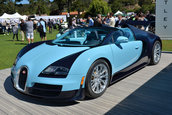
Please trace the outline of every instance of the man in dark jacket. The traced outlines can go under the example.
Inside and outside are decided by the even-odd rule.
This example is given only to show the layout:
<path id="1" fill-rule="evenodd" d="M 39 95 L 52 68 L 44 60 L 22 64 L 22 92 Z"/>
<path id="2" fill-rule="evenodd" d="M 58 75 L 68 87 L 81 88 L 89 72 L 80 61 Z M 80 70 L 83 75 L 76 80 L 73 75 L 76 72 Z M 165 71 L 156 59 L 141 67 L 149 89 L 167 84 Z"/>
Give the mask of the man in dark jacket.
<path id="1" fill-rule="evenodd" d="M 115 25 L 115 27 L 121 27 L 125 24 L 125 20 L 123 20 L 122 14 L 118 14 L 118 20 Z"/>
<path id="2" fill-rule="evenodd" d="M 49 29 L 49 33 L 52 33 L 53 22 L 49 19 L 48 24 Z"/>

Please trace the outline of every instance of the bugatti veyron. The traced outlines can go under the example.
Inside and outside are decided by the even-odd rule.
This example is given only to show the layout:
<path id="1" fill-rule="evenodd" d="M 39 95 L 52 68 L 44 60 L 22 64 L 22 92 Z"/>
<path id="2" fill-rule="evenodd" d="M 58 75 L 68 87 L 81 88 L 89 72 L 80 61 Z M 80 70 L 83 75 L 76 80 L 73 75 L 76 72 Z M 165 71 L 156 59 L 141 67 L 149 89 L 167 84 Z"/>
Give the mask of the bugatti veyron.
<path id="1" fill-rule="evenodd" d="M 65 99 L 74 99 L 74 100 L 82 98 L 86 96 L 92 98 L 96 98 L 102 95 L 106 90 L 109 85 L 117 81 L 142 68 L 149 64 L 156 64 L 160 61 L 161 55 L 161 47 L 162 49 L 161 41 L 159 37 L 151 33 L 140 30 L 128 24 L 125 28 L 97 27 L 92 27 L 76 28 L 66 32 L 62 35 L 59 35 L 57 39 L 49 41 L 33 43 L 26 46 L 19 52 L 17 56 L 13 66 L 11 70 L 12 81 L 15 88 L 19 91 L 29 95 L 40 97 L 50 98 Z"/>

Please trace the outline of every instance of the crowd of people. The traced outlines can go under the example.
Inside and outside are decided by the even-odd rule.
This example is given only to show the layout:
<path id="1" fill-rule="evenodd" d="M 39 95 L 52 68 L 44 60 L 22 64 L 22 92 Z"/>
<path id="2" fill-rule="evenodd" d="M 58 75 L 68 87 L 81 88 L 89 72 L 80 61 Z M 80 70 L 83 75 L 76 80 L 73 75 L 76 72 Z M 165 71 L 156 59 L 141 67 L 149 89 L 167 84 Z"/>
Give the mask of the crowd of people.
<path id="1" fill-rule="evenodd" d="M 13 33 L 13 35 L 12 40 L 14 41 L 16 37 L 16 40 L 19 41 L 19 39 L 18 34 L 20 30 L 21 38 L 21 40 L 24 41 L 26 39 L 27 40 L 29 44 L 34 42 L 34 33 L 39 32 L 41 40 L 44 41 L 42 40 L 47 40 L 46 33 L 48 28 L 50 34 L 51 32 L 52 34 L 52 29 L 57 29 L 57 25 L 59 25 L 63 23 L 64 21 L 63 19 L 59 19 L 59 18 L 55 20 L 56 19 L 51 19 L 45 20 L 41 18 L 39 19 L 41 20 L 37 20 L 29 18 L 26 21 L 22 19 L 18 22 L 11 21 L 9 22 L 3 21 L 5 22 L 0 23 L 2 27 L 2 31 L 4 35 L 10 35 L 8 34 Z"/>
<path id="2" fill-rule="evenodd" d="M 62 28 L 61 24 L 65 23 L 63 19 L 51 19 L 45 20 L 41 18 L 40 20 L 32 20 L 31 18 L 27 18 L 29 19 L 25 21 L 21 19 L 20 23 L 9 23 L 5 22 L 1 23 L 2 26 L 4 30 L 4 35 L 9 35 L 10 31 L 11 32 L 13 33 L 13 37 L 12 39 L 14 40 L 16 38 L 18 42 L 19 40 L 18 34 L 20 29 L 21 39 L 23 41 L 24 41 L 26 37 L 26 41 L 27 40 L 29 44 L 34 42 L 34 33 L 39 32 L 41 40 L 47 40 L 46 34 L 47 32 L 47 27 L 50 34 L 51 33 L 53 29 L 57 29 L 57 24 L 60 31 Z M 89 16 L 88 17 L 87 19 L 73 17 L 71 21 L 71 26 L 69 27 L 67 27 L 71 29 L 79 26 L 94 27 L 92 26 L 98 27 L 102 26 L 117 27 L 122 27 L 126 22 L 126 20 L 139 21 L 151 21 L 151 15 L 148 11 L 146 14 L 141 13 L 133 14 L 125 16 L 121 13 L 115 15 L 112 13 L 108 14 L 107 16 L 103 16 L 100 14 L 97 15 L 97 17 L 93 17 Z M 145 31 L 146 27 L 142 25 L 143 26 L 137 26 L 137 27 Z"/>
<path id="3" fill-rule="evenodd" d="M 153 21 L 151 17 L 152 16 L 149 12 L 149 11 L 145 14 L 141 12 L 136 14 L 135 13 L 125 16 L 121 13 L 115 15 L 112 13 L 108 14 L 107 16 L 103 16 L 100 14 L 97 15 L 97 17 L 94 17 L 88 16 L 88 19 L 86 20 L 81 19 L 83 18 L 79 19 L 80 26 L 81 25 L 82 25 L 90 27 L 94 26 L 98 27 L 102 26 L 117 27 L 122 27 L 128 20 L 137 21 L 145 21 L 143 22 L 149 21 Z M 77 18 L 73 18 L 72 23 L 72 28 L 76 27 L 78 25 L 75 23 L 79 22 L 75 19 Z M 147 29 L 146 28 L 146 26 L 142 25 L 138 25 L 137 27 L 143 30 Z"/>

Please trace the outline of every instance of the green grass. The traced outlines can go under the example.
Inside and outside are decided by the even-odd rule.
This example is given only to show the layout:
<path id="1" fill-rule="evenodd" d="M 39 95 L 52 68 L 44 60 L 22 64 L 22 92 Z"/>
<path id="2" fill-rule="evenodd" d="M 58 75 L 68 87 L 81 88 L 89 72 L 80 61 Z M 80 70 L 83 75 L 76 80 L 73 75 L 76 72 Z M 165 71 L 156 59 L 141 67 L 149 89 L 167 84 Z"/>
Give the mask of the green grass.
<path id="1" fill-rule="evenodd" d="M 25 46 L 27 45 L 27 41 L 25 40 L 24 42 L 20 41 L 12 41 L 12 32 L 9 36 L 0 34 L 0 69 L 3 69 L 12 67 L 14 61 L 18 52 Z M 172 40 L 164 40 L 162 41 L 163 45 L 163 51 L 172 51 Z M 56 30 L 54 30 L 52 34 L 49 34 L 47 31 L 47 39 L 50 40 L 55 38 L 57 33 L 59 32 Z M 39 33 L 36 33 L 34 36 L 34 42 L 42 41 L 41 40 L 39 36 Z M 21 40 L 21 37 L 19 33 L 19 40 Z"/>
<path id="2" fill-rule="evenodd" d="M 13 35 L 12 32 L 10 35 L 6 35 L 0 34 L 0 69 L 3 69 L 12 67 L 13 64 L 16 57 L 16 56 L 21 49 L 29 43 L 26 40 L 26 38 L 24 42 L 20 41 L 16 41 L 16 37 L 14 42 L 12 39 Z M 52 34 L 49 34 L 49 32 L 47 32 L 47 38 L 48 40 L 55 39 L 56 35 L 58 32 L 57 30 L 53 30 Z M 34 34 L 34 42 L 42 41 L 41 40 L 40 36 L 39 38 L 39 33 L 35 33 L 37 34 Z M 22 35 L 18 34 L 19 36 L 19 40 L 21 40 L 21 36 Z"/>
<path id="3" fill-rule="evenodd" d="M 172 51 L 172 40 L 162 40 L 162 47 L 163 51 Z"/>

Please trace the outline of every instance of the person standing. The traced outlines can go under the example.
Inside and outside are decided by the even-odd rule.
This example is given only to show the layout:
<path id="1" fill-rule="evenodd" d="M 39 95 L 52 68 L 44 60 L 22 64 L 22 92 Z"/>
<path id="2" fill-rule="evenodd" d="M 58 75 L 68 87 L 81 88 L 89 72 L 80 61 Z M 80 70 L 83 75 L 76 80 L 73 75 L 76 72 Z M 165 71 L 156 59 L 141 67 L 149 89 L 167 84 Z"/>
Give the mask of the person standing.
<path id="1" fill-rule="evenodd" d="M 94 26 L 94 22 L 91 16 L 88 16 L 88 27 L 93 27 Z"/>
<path id="2" fill-rule="evenodd" d="M 49 33 L 52 33 L 52 30 L 53 22 L 49 19 L 48 23 Z"/>
<path id="3" fill-rule="evenodd" d="M 10 24 L 8 22 L 6 27 L 7 31 L 7 35 L 11 34 L 10 33 Z"/>
<path id="4" fill-rule="evenodd" d="M 14 25 L 12 31 L 13 29 L 13 42 L 16 35 L 17 41 L 19 41 L 18 38 L 18 24 L 16 22 L 15 27 Z"/>
<path id="5" fill-rule="evenodd" d="M 7 24 L 5 20 L 2 24 L 2 27 L 4 35 L 7 35 L 5 34 L 6 32 L 6 26 Z"/>
<path id="6" fill-rule="evenodd" d="M 102 19 L 101 14 L 98 14 L 96 20 L 94 22 L 94 26 L 97 27 L 101 27 L 102 25 Z"/>
<path id="7" fill-rule="evenodd" d="M 24 41 L 25 37 L 26 26 L 24 20 L 22 19 L 20 24 L 20 28 L 21 32 L 22 41 Z"/>
<path id="8" fill-rule="evenodd" d="M 46 35 L 46 25 L 45 21 L 41 18 L 37 26 L 38 26 L 39 34 L 40 32 L 41 41 L 46 40 L 47 40 Z"/>
<path id="9" fill-rule="evenodd" d="M 118 14 L 117 17 L 118 15 L 118 20 L 115 25 L 115 27 L 119 27 L 119 28 L 123 27 L 124 23 L 125 25 L 125 20 L 123 20 L 122 14 Z"/>
<path id="10" fill-rule="evenodd" d="M 33 22 L 29 17 L 28 20 L 26 23 L 26 35 L 29 45 L 31 40 L 32 44 L 33 42 L 34 37 L 33 28 Z"/>
<path id="11" fill-rule="evenodd" d="M 110 13 L 109 19 L 109 23 L 106 24 L 110 27 L 115 27 L 115 18 L 113 17 L 113 13 Z"/>
<path id="12" fill-rule="evenodd" d="M 72 20 L 72 27 L 70 28 L 75 29 L 73 28 L 77 27 L 76 20 L 75 16 Z"/>
<path id="13" fill-rule="evenodd" d="M 34 26 L 33 24 L 34 34 L 38 33 L 37 32 L 37 21 L 35 19 L 33 22 Z"/>

